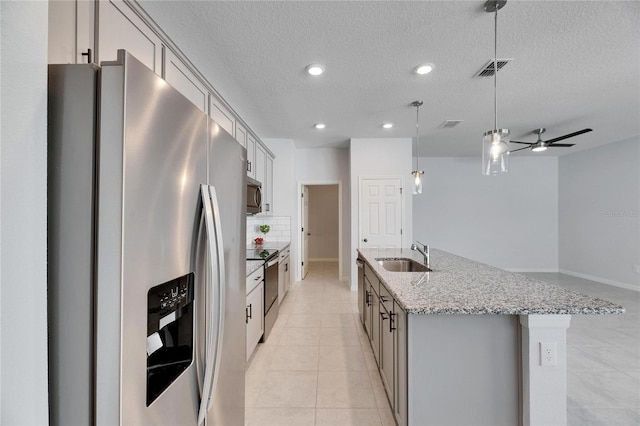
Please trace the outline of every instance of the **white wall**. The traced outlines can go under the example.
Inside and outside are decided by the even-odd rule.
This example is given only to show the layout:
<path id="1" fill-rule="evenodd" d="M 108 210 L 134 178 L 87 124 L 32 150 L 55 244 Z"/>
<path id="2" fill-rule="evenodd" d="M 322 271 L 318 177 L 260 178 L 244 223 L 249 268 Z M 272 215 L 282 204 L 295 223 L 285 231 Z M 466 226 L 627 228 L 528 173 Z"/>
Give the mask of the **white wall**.
<path id="1" fill-rule="evenodd" d="M 327 148 L 323 149 L 296 149 L 295 154 L 295 165 L 296 181 L 298 185 L 307 184 L 330 184 L 341 183 L 342 194 L 341 198 L 342 220 L 342 237 L 341 248 L 342 264 L 341 279 L 346 280 L 348 275 L 350 258 L 349 249 L 350 212 L 349 165 L 349 150 L 345 148 Z M 298 220 L 296 229 L 300 229 L 299 224 L 299 203 L 296 207 Z M 299 280 L 300 265 L 296 264 L 296 276 Z M 295 199 L 299 202 L 299 187 L 296 187 Z"/>
<path id="2" fill-rule="evenodd" d="M 338 219 L 338 185 L 308 185 L 309 193 L 309 221 L 308 230 L 311 234 L 309 241 L 309 256 L 310 260 L 338 260 L 339 242 L 338 228 L 339 224 Z"/>
<path id="3" fill-rule="evenodd" d="M 510 270 L 543 271 L 558 271 L 558 164 L 557 157 L 519 158 L 515 155 L 511 157 L 509 173 L 503 176 L 482 176 L 479 157 L 429 157 L 419 159 L 424 172 L 423 194 L 413 197 L 414 239 L 440 249 L 472 259 Z"/>
<path id="4" fill-rule="evenodd" d="M 560 221 L 560 270 L 564 272 L 616 285 L 640 290 L 640 275 L 634 271 L 634 266 L 640 268 L 640 138 L 613 143 L 601 147 L 560 157 L 559 191 L 560 195 L 559 213 Z"/>
<path id="5" fill-rule="evenodd" d="M 1 54 L 0 79 L 1 122 L 0 161 L 0 410 L 0 424 L 13 425 L 48 425 L 47 355 L 46 252 L 47 88 L 47 46 L 48 2 L 0 1 L 0 48 Z"/>
<path id="6" fill-rule="evenodd" d="M 403 232 L 402 246 L 408 247 L 411 243 L 412 233 L 412 196 L 410 191 L 412 179 L 410 174 L 412 170 L 412 138 L 380 138 L 376 139 L 354 138 L 350 141 L 350 183 L 352 190 L 350 199 L 351 207 L 351 229 L 348 267 L 350 272 L 350 281 L 352 290 L 357 288 L 357 269 L 355 263 L 357 256 L 356 250 L 358 246 L 358 219 L 359 179 L 367 177 L 404 177 Z"/>

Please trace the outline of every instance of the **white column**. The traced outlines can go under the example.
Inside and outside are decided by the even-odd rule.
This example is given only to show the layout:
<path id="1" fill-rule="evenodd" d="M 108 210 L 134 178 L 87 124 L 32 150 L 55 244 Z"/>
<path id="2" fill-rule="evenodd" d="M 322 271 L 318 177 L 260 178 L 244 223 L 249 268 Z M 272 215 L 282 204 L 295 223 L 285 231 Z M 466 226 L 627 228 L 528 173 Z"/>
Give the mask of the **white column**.
<path id="1" fill-rule="evenodd" d="M 567 425 L 566 331 L 570 323 L 571 315 L 520 315 L 520 321 L 522 328 L 522 404 L 523 426 L 538 426 Z"/>

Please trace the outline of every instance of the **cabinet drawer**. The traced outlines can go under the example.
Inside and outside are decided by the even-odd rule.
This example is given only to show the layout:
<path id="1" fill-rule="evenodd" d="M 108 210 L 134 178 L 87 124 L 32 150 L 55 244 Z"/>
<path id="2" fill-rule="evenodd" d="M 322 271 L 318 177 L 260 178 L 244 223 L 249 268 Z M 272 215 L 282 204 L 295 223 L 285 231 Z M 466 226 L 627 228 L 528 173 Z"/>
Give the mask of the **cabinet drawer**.
<path id="1" fill-rule="evenodd" d="M 393 306 L 394 300 L 384 285 L 381 284 L 379 288 L 379 295 L 380 301 L 381 303 L 388 312 L 393 312 Z"/>
<path id="2" fill-rule="evenodd" d="M 248 294 L 257 286 L 264 281 L 264 267 L 260 267 L 246 278 L 246 294 Z"/>
<path id="3" fill-rule="evenodd" d="M 279 263 L 283 263 L 283 262 L 285 258 L 290 256 L 290 247 L 288 244 L 286 247 L 279 251 Z"/>
<path id="4" fill-rule="evenodd" d="M 376 291 L 378 295 L 380 290 L 379 291 L 380 286 L 378 277 L 375 275 L 369 265 L 365 262 L 364 269 L 364 273 L 365 279 L 367 279 L 372 288 Z"/>

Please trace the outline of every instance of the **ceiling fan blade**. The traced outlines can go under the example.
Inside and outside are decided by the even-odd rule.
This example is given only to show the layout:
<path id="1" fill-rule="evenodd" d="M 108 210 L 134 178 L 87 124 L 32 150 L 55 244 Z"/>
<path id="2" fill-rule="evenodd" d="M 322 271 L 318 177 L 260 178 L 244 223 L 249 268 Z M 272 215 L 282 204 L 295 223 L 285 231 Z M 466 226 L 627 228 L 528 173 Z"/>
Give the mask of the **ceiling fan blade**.
<path id="1" fill-rule="evenodd" d="M 553 145 L 549 145 L 549 147 L 571 147 L 575 145 L 576 144 L 551 144 Z"/>
<path id="2" fill-rule="evenodd" d="M 582 130 L 562 136 L 552 139 L 545 141 L 547 144 L 551 144 L 558 141 L 577 136 L 592 131 L 592 129 L 588 128 Z"/>
<path id="3" fill-rule="evenodd" d="M 515 141 L 511 140 L 510 143 L 513 143 L 524 144 L 532 145 L 536 142 L 532 143 L 525 142 Z"/>
<path id="4" fill-rule="evenodd" d="M 515 150 L 510 150 L 509 152 L 511 153 L 526 149 L 530 149 L 531 148 L 527 146 L 527 147 L 520 148 Z"/>

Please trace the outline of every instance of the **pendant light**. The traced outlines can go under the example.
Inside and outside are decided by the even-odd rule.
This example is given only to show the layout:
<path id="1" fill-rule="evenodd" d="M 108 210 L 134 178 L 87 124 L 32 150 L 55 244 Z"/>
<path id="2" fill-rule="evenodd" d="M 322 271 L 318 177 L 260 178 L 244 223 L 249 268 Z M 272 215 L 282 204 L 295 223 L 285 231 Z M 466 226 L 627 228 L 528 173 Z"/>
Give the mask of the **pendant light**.
<path id="1" fill-rule="evenodd" d="M 493 66 L 494 80 L 494 125 L 493 129 L 484 133 L 482 144 L 482 171 L 483 175 L 496 175 L 508 172 L 509 146 L 509 129 L 498 129 L 497 124 L 497 36 L 498 11 L 506 4 L 506 0 L 488 0 L 484 6 L 484 11 L 495 14 L 494 43 L 494 62 Z"/>
<path id="2" fill-rule="evenodd" d="M 415 101 L 410 104 L 416 108 L 416 164 L 415 170 L 410 173 L 414 177 L 413 190 L 412 194 L 416 195 L 422 193 L 422 180 L 421 176 L 425 173 L 419 169 L 419 107 L 423 105 L 423 101 Z"/>

